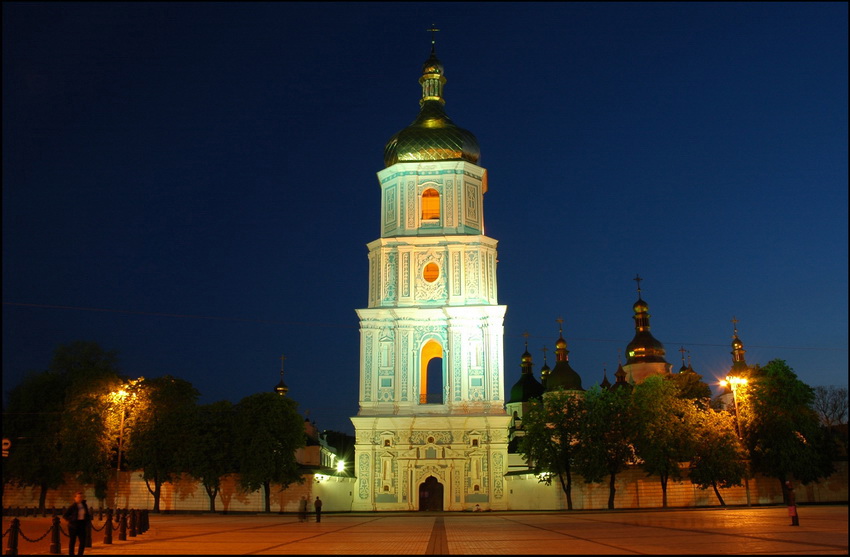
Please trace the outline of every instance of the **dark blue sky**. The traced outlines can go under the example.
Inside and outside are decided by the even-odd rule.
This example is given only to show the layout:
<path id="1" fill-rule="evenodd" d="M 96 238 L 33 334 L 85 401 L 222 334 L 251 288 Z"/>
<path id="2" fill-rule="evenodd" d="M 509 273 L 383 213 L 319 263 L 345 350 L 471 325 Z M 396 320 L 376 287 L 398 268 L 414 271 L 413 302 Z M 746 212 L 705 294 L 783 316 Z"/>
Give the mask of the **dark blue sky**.
<path id="1" fill-rule="evenodd" d="M 544 345 L 553 350 L 561 316 L 572 363 L 587 387 L 612 374 L 633 332 L 634 275 L 640 273 L 654 333 L 677 371 L 684 346 L 696 371 L 713 383 L 729 368 L 733 315 L 750 364 L 784 358 L 808 385 L 848 385 L 847 3 L 27 3 L 3 2 L 3 385 L 6 392 L 29 370 L 45 370 L 57 345 L 87 339 L 118 352 L 124 373 L 132 377 L 170 374 L 192 381 L 206 403 L 272 389 L 278 381 L 281 353 L 290 394 L 321 428 L 354 432 L 348 417 L 357 414 L 359 337 L 356 309 L 367 306 L 367 243 L 379 237 L 379 172 L 385 142 L 418 114 L 420 68 L 430 49 L 429 25 L 437 25 L 437 54 L 445 66 L 447 113 L 479 139 L 490 188 L 485 197 L 485 232 L 499 241 L 499 301 L 508 306 L 505 327 L 505 372 L 508 389 L 518 377 L 525 330 L 538 372 Z"/>

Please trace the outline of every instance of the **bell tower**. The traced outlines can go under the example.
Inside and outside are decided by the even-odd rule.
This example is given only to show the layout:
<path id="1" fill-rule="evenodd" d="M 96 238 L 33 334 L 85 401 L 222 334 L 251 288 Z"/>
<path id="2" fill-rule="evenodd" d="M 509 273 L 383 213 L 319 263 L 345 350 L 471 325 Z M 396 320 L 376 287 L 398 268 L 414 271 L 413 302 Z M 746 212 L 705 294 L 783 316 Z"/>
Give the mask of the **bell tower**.
<path id="1" fill-rule="evenodd" d="M 487 190 L 487 171 L 479 165 L 480 151 L 474 134 L 455 125 L 445 112 L 443 92 L 446 79 L 432 39 L 431 54 L 422 67 L 420 110 L 416 120 L 389 139 L 384 152 L 385 168 L 378 173 L 381 206 L 380 237 L 368 244 L 368 307 L 356 310 L 360 320 L 360 371 L 358 415 L 352 418 L 356 433 L 355 473 L 358 479 L 351 510 L 466 510 L 475 506 L 493 510 L 507 508 L 503 477 L 507 469 L 507 436 L 509 419 L 504 409 L 503 324 L 506 307 L 497 303 L 496 241 L 484 234 L 483 197 Z"/>

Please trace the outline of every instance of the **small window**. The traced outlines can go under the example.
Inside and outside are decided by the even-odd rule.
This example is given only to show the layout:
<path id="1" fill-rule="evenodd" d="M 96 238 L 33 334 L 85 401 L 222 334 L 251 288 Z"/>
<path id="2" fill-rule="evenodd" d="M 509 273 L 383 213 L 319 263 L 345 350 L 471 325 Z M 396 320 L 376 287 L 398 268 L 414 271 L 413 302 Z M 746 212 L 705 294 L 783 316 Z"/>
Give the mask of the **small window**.
<path id="1" fill-rule="evenodd" d="M 391 445 L 391 443 L 389 439 L 385 439 L 384 442 L 384 446 L 386 447 L 390 447 Z"/>
<path id="2" fill-rule="evenodd" d="M 478 439 L 473 439 L 472 442 L 472 446 L 474 447 L 478 447 L 479 443 Z"/>
<path id="3" fill-rule="evenodd" d="M 424 281 L 431 283 L 435 281 L 439 276 L 439 266 L 435 263 L 431 262 L 426 265 L 424 269 L 423 275 Z"/>
<path id="4" fill-rule="evenodd" d="M 429 188 L 422 193 L 421 202 L 422 200 L 422 220 L 432 220 L 440 218 L 440 201 L 439 194 L 434 188 Z"/>
<path id="5" fill-rule="evenodd" d="M 473 490 L 475 492 L 479 492 L 480 490 L 480 489 L 479 485 L 474 485 Z"/>
<path id="6" fill-rule="evenodd" d="M 434 438 L 432 437 L 428 437 L 428 441 L 426 441 L 430 444 L 433 444 L 434 442 Z"/>

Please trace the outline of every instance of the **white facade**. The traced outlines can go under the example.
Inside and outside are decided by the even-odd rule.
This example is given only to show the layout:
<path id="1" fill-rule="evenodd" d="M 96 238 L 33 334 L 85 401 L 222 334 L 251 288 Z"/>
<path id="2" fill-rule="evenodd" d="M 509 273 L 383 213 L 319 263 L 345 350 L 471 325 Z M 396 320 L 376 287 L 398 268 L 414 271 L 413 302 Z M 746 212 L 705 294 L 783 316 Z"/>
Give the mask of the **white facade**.
<path id="1" fill-rule="evenodd" d="M 486 170 L 465 160 L 398 162 L 378 173 L 381 190 L 381 238 L 368 244 L 369 274 L 368 308 L 357 310 L 361 326 L 359 413 L 352 420 L 356 433 L 354 473 L 358 476 L 351 510 L 468 510 L 477 504 L 484 509 L 506 509 L 507 436 L 509 419 L 504 408 L 503 322 L 506 307 L 497 304 L 496 241 L 483 234 L 483 195 L 487 189 Z"/>

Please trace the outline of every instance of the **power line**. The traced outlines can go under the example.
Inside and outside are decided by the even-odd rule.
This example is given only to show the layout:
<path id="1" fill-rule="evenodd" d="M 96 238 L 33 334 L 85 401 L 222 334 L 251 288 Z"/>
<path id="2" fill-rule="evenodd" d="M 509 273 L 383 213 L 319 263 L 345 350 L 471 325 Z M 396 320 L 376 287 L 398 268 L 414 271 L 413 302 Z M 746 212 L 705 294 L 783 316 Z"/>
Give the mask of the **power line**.
<path id="1" fill-rule="evenodd" d="M 189 314 L 180 314 L 156 312 L 149 312 L 109 308 L 98 308 L 11 302 L 3 302 L 3 306 L 10 306 L 100 312 L 142 315 L 164 317 L 245 322 L 281 325 L 292 325 L 312 327 L 347 328 L 358 328 L 357 326 L 337 324 L 271 320 L 252 318 L 243 318 L 220 316 L 209 316 Z M 846 347 L 781 346 L 747 344 L 748 348 L 780 349 L 822 351 L 847 351 Z M 728 344 L 703 343 L 671 341 L 666 341 L 665 344 L 675 345 L 721 347 L 728 347 Z M 573 337 L 573 341 L 590 342 L 621 343 L 623 340 Z M 538 336 L 531 336 L 531 338 L 545 338 Z"/>
<path id="2" fill-rule="evenodd" d="M 39 304 L 11 302 L 3 302 L 3 306 L 33 307 L 33 308 L 56 309 L 101 312 L 167 317 L 195 319 L 216 320 L 259 323 L 285 325 L 311 326 L 318 327 L 353 328 L 358 328 L 351 325 L 346 325 L 323 323 L 316 323 L 292 321 L 269 320 L 253 318 L 242 318 L 219 316 L 210 316 L 187 314 L 179 314 L 155 312 L 149 312 L 109 308 L 98 308 L 70 306 Z"/>

